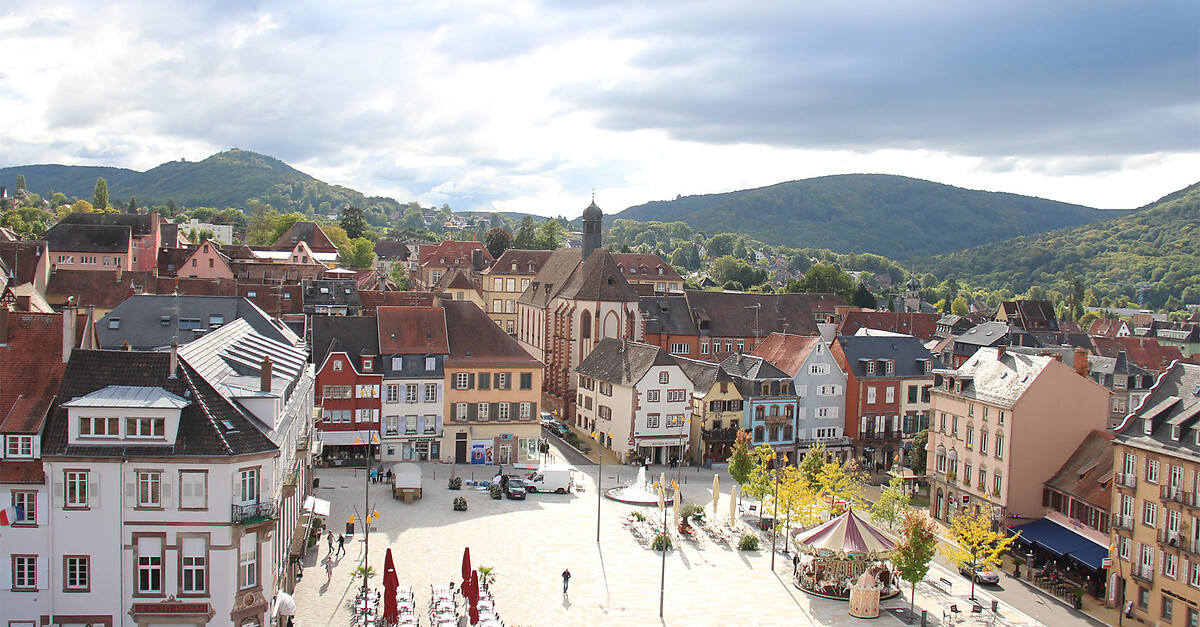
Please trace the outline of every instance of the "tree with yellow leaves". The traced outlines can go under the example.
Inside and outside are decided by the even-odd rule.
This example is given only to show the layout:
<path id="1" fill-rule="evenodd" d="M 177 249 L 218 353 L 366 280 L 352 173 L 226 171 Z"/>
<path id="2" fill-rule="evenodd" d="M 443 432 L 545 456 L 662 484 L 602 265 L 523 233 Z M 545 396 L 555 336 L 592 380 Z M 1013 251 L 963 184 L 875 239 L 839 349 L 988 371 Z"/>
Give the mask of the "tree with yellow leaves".
<path id="1" fill-rule="evenodd" d="M 975 576 L 976 569 L 985 570 L 999 568 L 1001 561 L 1001 556 L 1018 537 L 993 530 L 993 522 L 988 510 L 976 506 L 961 508 L 951 524 L 950 534 L 957 544 L 944 545 L 941 550 L 946 557 L 971 573 L 971 593 L 970 598 L 974 600 Z"/>

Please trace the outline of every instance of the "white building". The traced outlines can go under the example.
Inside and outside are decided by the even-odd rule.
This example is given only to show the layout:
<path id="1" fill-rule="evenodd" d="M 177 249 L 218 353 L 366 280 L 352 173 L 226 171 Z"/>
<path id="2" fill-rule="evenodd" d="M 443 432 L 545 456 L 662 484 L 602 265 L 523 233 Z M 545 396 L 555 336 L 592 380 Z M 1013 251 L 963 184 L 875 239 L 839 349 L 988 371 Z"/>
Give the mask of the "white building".
<path id="1" fill-rule="evenodd" d="M 201 232 L 207 230 L 213 233 L 213 239 L 222 244 L 231 244 L 233 240 L 233 229 L 232 225 L 224 224 L 215 224 L 200 222 L 196 219 L 190 219 L 188 223 L 179 225 L 180 232 L 186 236 L 190 235 L 192 230 L 196 230 L 197 236 Z M 192 243 L 200 243 L 198 240 Z"/>
<path id="2" fill-rule="evenodd" d="M 449 453 L 441 450 L 444 424 L 444 366 L 449 350 L 445 313 L 442 307 L 415 308 L 380 307 L 378 311 L 378 341 L 384 378 L 381 458 L 386 461 L 425 461 L 438 460 Z"/>

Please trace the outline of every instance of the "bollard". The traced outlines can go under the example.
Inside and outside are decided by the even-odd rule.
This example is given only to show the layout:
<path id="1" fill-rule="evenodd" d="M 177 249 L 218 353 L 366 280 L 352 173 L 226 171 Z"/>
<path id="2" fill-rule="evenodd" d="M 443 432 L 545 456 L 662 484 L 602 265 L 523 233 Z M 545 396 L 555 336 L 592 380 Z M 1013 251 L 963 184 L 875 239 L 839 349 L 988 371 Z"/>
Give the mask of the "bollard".
<path id="1" fill-rule="evenodd" d="M 998 600 L 994 599 L 991 602 L 991 610 L 993 614 L 997 614 L 998 610 Z"/>
<path id="2" fill-rule="evenodd" d="M 921 627 L 928 627 L 928 610 L 923 609 L 921 616 Z"/>

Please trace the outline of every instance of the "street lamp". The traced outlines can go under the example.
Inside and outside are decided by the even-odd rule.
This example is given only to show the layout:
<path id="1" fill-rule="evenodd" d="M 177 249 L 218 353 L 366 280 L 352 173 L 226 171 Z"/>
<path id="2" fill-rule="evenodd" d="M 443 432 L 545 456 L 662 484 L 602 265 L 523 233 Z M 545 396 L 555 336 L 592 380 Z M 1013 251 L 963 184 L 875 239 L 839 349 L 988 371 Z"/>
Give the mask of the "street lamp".
<path id="1" fill-rule="evenodd" d="M 772 455 L 772 459 L 775 471 L 774 502 L 774 512 L 772 524 L 772 547 L 771 570 L 774 571 L 775 562 L 776 544 L 777 530 L 779 525 L 778 520 L 778 494 L 780 477 L 778 460 L 777 456 Z M 786 453 L 783 458 L 784 466 L 788 465 L 789 459 Z"/>
<path id="2" fill-rule="evenodd" d="M 364 474 L 364 509 L 361 515 L 364 529 L 363 582 L 363 591 L 369 590 L 368 574 L 369 570 L 369 527 L 372 521 L 379 517 L 370 509 L 369 500 L 370 471 L 373 465 L 373 456 L 371 447 L 379 441 L 376 434 L 371 432 L 369 436 L 361 431 L 356 443 L 361 442 L 365 445 L 366 459 L 366 470 Z"/>
<path id="3" fill-rule="evenodd" d="M 599 470 L 598 470 L 596 491 L 597 493 L 597 519 L 596 540 L 599 545 L 600 539 L 600 517 L 602 494 L 603 453 L 604 445 L 601 443 L 605 435 L 598 432 L 591 432 L 590 437 L 596 440 L 598 447 Z M 611 440 L 611 431 L 606 435 Z"/>

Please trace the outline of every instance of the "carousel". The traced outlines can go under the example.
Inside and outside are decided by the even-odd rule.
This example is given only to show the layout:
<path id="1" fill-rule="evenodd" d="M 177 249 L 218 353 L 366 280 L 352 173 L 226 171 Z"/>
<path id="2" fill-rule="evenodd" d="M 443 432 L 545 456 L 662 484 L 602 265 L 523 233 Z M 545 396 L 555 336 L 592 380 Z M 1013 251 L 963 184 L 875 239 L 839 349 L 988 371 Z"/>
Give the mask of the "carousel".
<path id="1" fill-rule="evenodd" d="M 794 537 L 793 541 L 799 554 L 795 576 L 795 585 L 806 592 L 826 598 L 851 601 L 851 615 L 865 618 L 870 617 L 874 606 L 874 615 L 878 615 L 879 600 L 899 595 L 899 587 L 887 561 L 896 544 L 882 532 L 860 518 L 850 509 L 840 516 Z"/>

